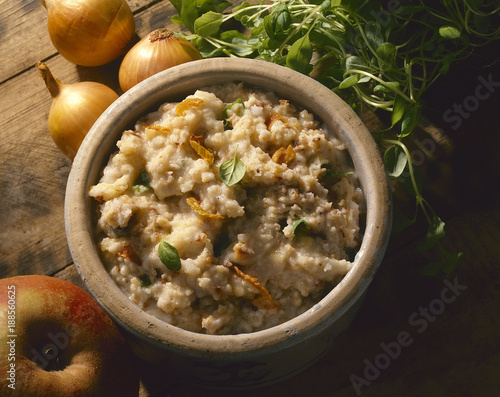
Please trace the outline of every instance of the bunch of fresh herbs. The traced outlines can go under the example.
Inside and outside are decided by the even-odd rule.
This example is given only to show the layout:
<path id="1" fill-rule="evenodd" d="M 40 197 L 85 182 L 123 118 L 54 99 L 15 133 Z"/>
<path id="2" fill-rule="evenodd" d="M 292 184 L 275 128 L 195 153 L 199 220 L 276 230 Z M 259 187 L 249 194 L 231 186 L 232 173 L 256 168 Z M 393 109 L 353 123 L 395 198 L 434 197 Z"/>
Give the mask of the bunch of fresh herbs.
<path id="1" fill-rule="evenodd" d="M 275 0 L 256 2 L 244 2 L 237 6 L 223 0 L 171 0 L 178 13 L 171 21 L 188 29 L 191 33 L 178 33 L 193 43 L 205 58 L 221 56 L 255 58 L 286 66 L 315 78 L 340 96 L 360 114 L 364 108 L 388 111 L 387 127 L 380 131 L 371 131 L 384 153 L 384 158 L 389 175 L 396 180 L 404 173 L 409 174 L 416 202 L 414 216 L 405 220 L 404 224 L 408 225 L 416 221 L 418 213 L 422 212 L 428 223 L 428 230 L 423 249 L 436 247 L 441 257 L 431 271 L 443 270 L 446 274 L 452 271 L 461 254 L 450 254 L 442 248 L 441 240 L 444 235 L 444 223 L 421 194 L 409 151 L 404 142 L 419 123 L 422 95 L 439 76 L 446 73 L 453 62 L 470 56 L 476 47 L 485 45 L 500 38 L 500 8 L 498 1 L 462 0 L 383 0 Z"/>

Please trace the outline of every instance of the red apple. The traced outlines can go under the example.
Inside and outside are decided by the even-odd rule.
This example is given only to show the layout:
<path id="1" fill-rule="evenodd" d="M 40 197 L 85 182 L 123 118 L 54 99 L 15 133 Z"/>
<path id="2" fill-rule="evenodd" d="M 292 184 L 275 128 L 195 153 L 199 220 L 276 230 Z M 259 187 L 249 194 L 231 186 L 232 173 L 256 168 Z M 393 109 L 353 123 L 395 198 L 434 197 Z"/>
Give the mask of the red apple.
<path id="1" fill-rule="evenodd" d="M 70 282 L 49 276 L 29 275 L 0 279 L 0 396 L 65 396 L 133 396 L 137 397 L 139 386 L 138 372 L 132 354 L 119 330 L 108 315 L 88 293 Z"/>

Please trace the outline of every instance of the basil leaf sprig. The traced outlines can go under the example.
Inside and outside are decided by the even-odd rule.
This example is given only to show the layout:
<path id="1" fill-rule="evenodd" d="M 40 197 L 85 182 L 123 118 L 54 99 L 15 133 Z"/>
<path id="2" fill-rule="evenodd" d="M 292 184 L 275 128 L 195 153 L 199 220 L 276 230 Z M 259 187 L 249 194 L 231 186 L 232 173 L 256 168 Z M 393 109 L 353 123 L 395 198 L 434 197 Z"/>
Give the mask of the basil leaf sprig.
<path id="1" fill-rule="evenodd" d="M 142 274 L 139 278 L 141 285 L 141 287 L 147 287 L 151 285 L 153 283 L 147 274 Z"/>
<path id="2" fill-rule="evenodd" d="M 151 188 L 150 185 L 151 179 L 147 171 L 143 170 L 139 175 L 132 185 L 132 189 L 137 193 L 143 193 L 147 191 Z"/>
<path id="3" fill-rule="evenodd" d="M 235 101 L 225 106 L 222 112 L 222 116 L 224 124 L 224 128 L 225 130 L 230 128 L 231 124 L 229 120 L 229 117 L 227 112 L 236 104 L 241 104 L 244 111 L 245 107 L 243 100 L 240 98 Z"/>
<path id="4" fill-rule="evenodd" d="M 311 230 L 311 226 L 310 225 L 305 219 L 301 218 L 302 219 L 295 220 L 292 224 L 292 232 L 293 232 L 295 236 L 307 235 Z"/>
<path id="5" fill-rule="evenodd" d="M 222 180 L 227 186 L 232 186 L 236 184 L 242 180 L 245 174 L 246 170 L 245 164 L 237 157 L 236 150 L 234 156 L 234 157 L 221 164 L 219 168 L 219 173 Z"/>
<path id="6" fill-rule="evenodd" d="M 159 257 L 161 261 L 169 270 L 178 271 L 181 269 L 181 263 L 179 255 L 177 249 L 166 241 L 163 240 L 159 243 L 158 250 Z"/>

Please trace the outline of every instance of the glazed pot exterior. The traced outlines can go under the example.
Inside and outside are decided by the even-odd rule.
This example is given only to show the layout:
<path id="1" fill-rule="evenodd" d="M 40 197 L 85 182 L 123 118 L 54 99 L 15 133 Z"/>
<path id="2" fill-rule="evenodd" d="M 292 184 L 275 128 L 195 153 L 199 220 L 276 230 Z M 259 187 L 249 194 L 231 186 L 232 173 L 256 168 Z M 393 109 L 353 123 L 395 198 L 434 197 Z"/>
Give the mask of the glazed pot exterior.
<path id="1" fill-rule="evenodd" d="M 134 352 L 139 357 L 154 368 L 164 368 L 166 373 L 174 373 L 184 381 L 203 387 L 218 389 L 247 389 L 265 386 L 284 380 L 306 369 L 317 361 L 332 348 L 340 335 L 346 330 L 353 319 L 362 302 L 362 298 L 358 300 L 339 317 L 333 317 L 323 325 L 322 329 L 309 333 L 302 333 L 287 325 L 278 326 L 287 338 L 287 342 L 280 345 L 253 349 L 239 353 L 219 354 L 207 351 L 205 355 L 199 351 L 191 352 L 187 351 L 181 352 L 174 348 L 170 349 L 147 338 L 129 331 L 128 340 Z M 242 340 L 233 343 L 251 344 L 253 342 Z M 211 343 L 207 340 L 207 347 Z"/>
<path id="2" fill-rule="evenodd" d="M 368 130 L 348 105 L 323 85 L 306 76 L 287 68 L 262 61 L 243 59 L 215 58 L 190 62 L 170 69 L 153 76 L 124 93 L 97 121 L 83 142 L 74 161 L 68 182 L 65 206 L 65 223 L 70 250 L 79 273 L 94 297 L 127 333 L 134 351 L 146 361 L 163 366 L 169 374 L 175 369 L 189 381 L 205 386 L 237 388 L 259 386 L 275 382 L 300 371 L 314 362 L 332 346 L 339 334 L 345 330 L 352 319 L 383 257 L 390 234 L 392 218 L 391 198 L 387 174 L 377 146 Z M 304 107 L 329 126 L 329 133 L 336 137 L 347 147 L 362 189 L 366 203 L 366 224 L 361 246 L 354 260 L 352 268 L 338 285 L 311 309 L 291 320 L 266 330 L 240 335 L 204 335 L 183 330 L 165 323 L 143 311 L 126 297 L 110 277 L 102 263 L 94 235 L 96 203 L 88 196 L 88 188 L 99 181 L 101 172 L 123 131 L 133 127 L 136 120 L 167 102 L 178 101 L 204 87 L 232 81 L 268 90 L 300 107 Z"/>

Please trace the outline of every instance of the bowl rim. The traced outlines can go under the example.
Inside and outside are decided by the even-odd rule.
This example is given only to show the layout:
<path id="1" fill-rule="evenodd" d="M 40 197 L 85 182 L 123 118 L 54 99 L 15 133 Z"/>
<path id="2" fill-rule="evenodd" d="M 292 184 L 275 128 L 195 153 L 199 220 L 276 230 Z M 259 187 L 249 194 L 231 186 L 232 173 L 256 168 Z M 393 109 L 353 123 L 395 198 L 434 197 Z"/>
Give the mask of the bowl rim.
<path id="1" fill-rule="evenodd" d="M 66 233 L 70 252 L 77 269 L 89 291 L 114 320 L 129 332 L 163 349 L 175 351 L 186 355 L 223 356 L 243 354 L 250 352 L 265 354 L 292 346 L 326 329 L 346 312 L 363 296 L 382 260 L 390 235 L 392 219 L 392 207 L 388 176 L 377 145 L 370 133 L 356 114 L 342 99 L 325 86 L 309 77 L 286 67 L 260 60 L 236 58 L 209 58 L 185 63 L 154 75 L 122 94 L 98 119 L 85 138 L 73 162 L 67 183 L 64 212 Z M 96 183 L 114 145 L 124 130 L 144 115 L 158 108 L 160 104 L 194 92 L 198 88 L 226 81 L 238 81 L 272 91 L 281 97 L 306 108 L 328 125 L 347 148 L 359 178 L 366 201 L 366 226 L 361 246 L 347 275 L 318 303 L 301 315 L 274 327 L 246 334 L 228 335 L 208 335 L 184 330 L 166 323 L 143 311 L 122 292 L 103 266 L 93 236 L 93 223 L 89 216 L 92 210 L 92 200 L 88 195 L 89 186 Z M 303 94 L 292 97 L 284 93 L 294 91 Z"/>

